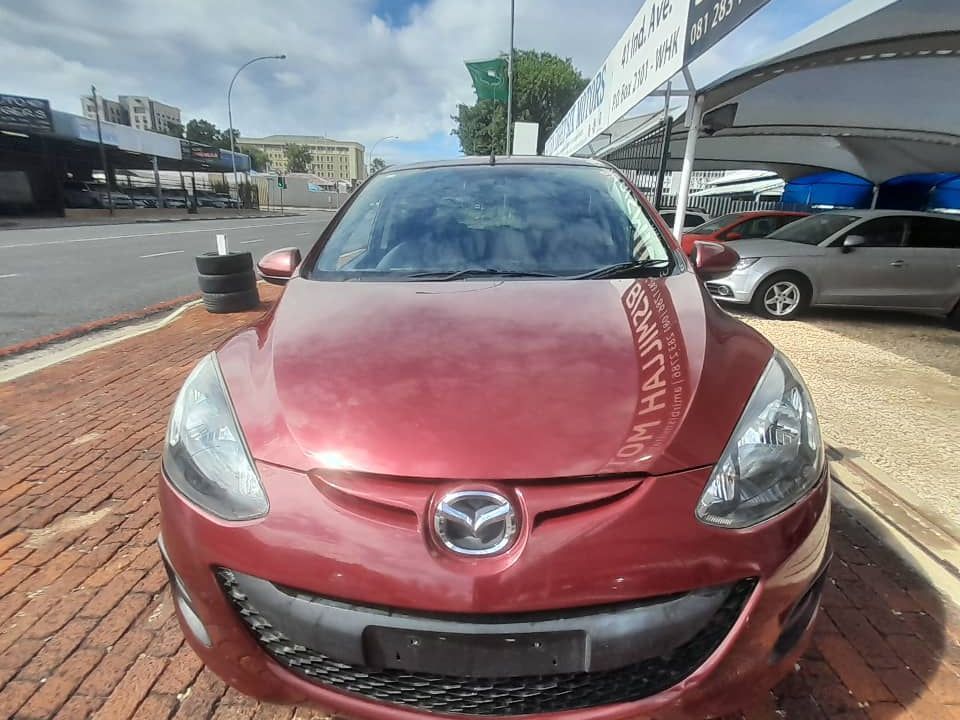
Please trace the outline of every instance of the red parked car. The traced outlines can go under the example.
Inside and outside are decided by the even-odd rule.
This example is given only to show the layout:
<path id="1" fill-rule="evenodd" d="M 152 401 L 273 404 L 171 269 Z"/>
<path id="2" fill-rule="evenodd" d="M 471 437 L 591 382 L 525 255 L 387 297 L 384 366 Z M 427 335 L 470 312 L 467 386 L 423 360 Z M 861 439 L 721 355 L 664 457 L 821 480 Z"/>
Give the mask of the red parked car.
<path id="1" fill-rule="evenodd" d="M 739 257 L 722 245 L 702 243 L 694 268 L 656 213 L 617 170 L 597 161 L 538 158 L 469 158 L 389 169 L 376 175 L 354 194 L 303 259 L 295 248 L 269 253 L 258 265 L 266 280 L 287 285 L 279 302 L 265 317 L 204 358 L 187 378 L 172 411 L 162 458 L 160 544 L 181 624 L 191 646 L 214 672 L 242 692 L 272 702 L 313 704 L 332 713 L 373 720 L 412 720 L 430 715 L 563 715 L 571 720 L 702 717 L 735 709 L 791 671 L 812 629 L 829 556 L 828 474 L 815 409 L 797 370 L 760 335 L 717 308 L 700 281 L 730 271 Z"/>
<path id="2" fill-rule="evenodd" d="M 695 241 L 723 242 L 735 240 L 766 237 L 783 226 L 808 215 L 808 213 L 779 211 L 760 211 L 728 214 L 710 221 L 683 234 L 682 249 L 688 256 L 692 253 Z"/>

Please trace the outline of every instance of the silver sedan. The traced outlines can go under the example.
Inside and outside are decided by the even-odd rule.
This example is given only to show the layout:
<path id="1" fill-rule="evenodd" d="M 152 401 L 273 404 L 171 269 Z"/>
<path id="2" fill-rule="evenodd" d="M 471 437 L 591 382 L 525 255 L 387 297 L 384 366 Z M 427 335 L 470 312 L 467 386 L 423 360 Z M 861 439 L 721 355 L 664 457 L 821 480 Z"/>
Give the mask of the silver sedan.
<path id="1" fill-rule="evenodd" d="M 756 313 L 776 319 L 792 319 L 811 306 L 852 307 L 912 311 L 947 316 L 956 324 L 960 324 L 960 218 L 941 214 L 897 211 L 851 210 L 821 213 L 793 222 L 763 239 L 733 241 L 728 244 L 742 257 L 731 275 L 705 283 L 709 291 L 718 301 L 750 305 Z"/>

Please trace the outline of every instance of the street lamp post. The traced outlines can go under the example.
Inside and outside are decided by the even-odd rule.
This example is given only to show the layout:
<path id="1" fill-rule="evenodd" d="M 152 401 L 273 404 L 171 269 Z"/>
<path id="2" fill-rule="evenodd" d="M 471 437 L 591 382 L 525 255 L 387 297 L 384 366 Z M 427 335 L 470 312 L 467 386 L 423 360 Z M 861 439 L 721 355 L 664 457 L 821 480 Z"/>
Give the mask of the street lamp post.
<path id="1" fill-rule="evenodd" d="M 240 198 L 234 143 L 234 130 L 232 120 L 232 112 L 231 99 L 233 86 L 240 72 L 253 63 L 258 61 L 272 59 L 283 60 L 287 57 L 284 53 L 278 55 L 262 56 L 251 59 L 238 68 L 231 81 L 228 90 L 228 116 L 230 139 L 230 145 L 233 175 L 236 190 L 239 209 L 241 203 Z"/>
<path id="2" fill-rule="evenodd" d="M 370 161 L 368 164 L 368 175 L 372 173 L 372 162 L 374 158 L 374 151 L 377 145 L 382 142 L 386 141 L 395 140 L 399 140 L 399 136 L 385 136 L 375 142 L 371 148 L 370 153 Z"/>

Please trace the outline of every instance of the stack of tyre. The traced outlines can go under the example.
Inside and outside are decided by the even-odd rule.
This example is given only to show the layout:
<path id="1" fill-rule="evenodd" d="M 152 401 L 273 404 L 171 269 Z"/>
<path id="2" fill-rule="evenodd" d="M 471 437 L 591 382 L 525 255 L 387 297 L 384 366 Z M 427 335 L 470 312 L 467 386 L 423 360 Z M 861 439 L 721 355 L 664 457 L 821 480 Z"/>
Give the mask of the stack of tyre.
<path id="1" fill-rule="evenodd" d="M 250 252 L 231 252 L 224 255 L 213 253 L 205 253 L 195 257 L 200 289 L 202 293 L 204 306 L 210 313 L 228 313 L 246 311 L 257 307 L 259 303 L 256 277 L 254 273 L 252 256 Z"/>

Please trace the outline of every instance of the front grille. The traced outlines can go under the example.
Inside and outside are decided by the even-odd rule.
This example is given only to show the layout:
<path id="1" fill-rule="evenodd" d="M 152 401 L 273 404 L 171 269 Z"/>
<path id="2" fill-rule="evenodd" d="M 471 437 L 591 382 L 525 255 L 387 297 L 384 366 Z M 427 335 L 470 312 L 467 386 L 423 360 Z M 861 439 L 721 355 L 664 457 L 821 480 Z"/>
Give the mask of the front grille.
<path id="1" fill-rule="evenodd" d="M 693 639 L 664 656 L 652 658 L 614 670 L 521 677 L 496 678 L 456 677 L 391 669 L 380 669 L 343 663 L 297 643 L 273 628 L 238 588 L 231 570 L 219 569 L 218 576 L 228 597 L 263 649 L 281 665 L 308 680 L 329 688 L 375 700 L 438 713 L 473 715 L 507 716 L 562 711 L 639 700 L 665 690 L 687 677 L 713 653 L 732 628 L 756 583 L 754 579 L 743 580 L 734 585 L 726 600 L 712 618 Z"/>

